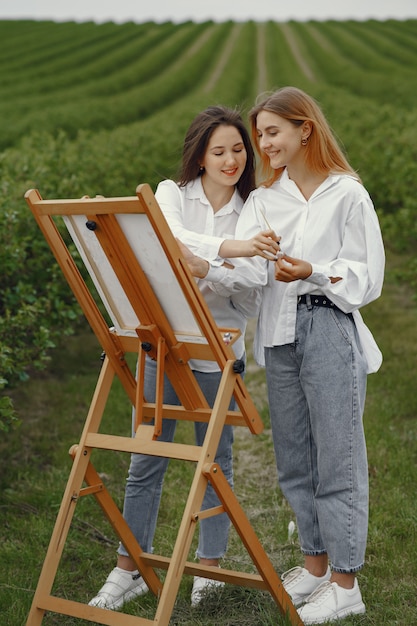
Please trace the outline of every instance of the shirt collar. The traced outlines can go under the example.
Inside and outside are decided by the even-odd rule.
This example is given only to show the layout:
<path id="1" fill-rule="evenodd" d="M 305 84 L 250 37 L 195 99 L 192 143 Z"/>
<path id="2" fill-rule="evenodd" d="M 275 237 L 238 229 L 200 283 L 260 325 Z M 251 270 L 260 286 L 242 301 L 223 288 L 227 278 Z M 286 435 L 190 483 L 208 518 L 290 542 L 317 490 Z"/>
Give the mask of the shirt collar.
<path id="1" fill-rule="evenodd" d="M 203 204 L 206 204 L 207 206 L 211 206 L 205 194 L 201 177 L 199 177 L 192 181 L 187 185 L 186 194 L 186 198 L 198 200 Z M 243 204 L 243 202 L 237 189 L 236 188 L 229 202 L 215 214 L 218 215 L 230 214 L 234 211 L 239 214 L 240 214 Z"/>
<path id="2" fill-rule="evenodd" d="M 292 195 L 300 197 L 305 201 L 306 201 L 304 197 L 297 186 L 289 177 L 287 168 L 285 168 L 281 175 L 276 184 L 280 185 L 287 191 Z M 327 189 L 331 186 L 337 183 L 345 174 L 330 174 L 320 185 L 315 191 L 312 195 L 311 198 L 321 193 Z"/>

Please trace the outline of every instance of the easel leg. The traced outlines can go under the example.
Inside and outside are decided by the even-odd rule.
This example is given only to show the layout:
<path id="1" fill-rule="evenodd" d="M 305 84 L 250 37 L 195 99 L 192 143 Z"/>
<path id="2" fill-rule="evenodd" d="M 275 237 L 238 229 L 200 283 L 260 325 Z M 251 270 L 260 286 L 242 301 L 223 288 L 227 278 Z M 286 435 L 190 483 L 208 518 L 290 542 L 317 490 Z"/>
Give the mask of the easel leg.
<path id="1" fill-rule="evenodd" d="M 71 523 L 91 454 L 91 450 L 83 445 L 88 432 L 96 432 L 100 423 L 114 377 L 114 371 L 106 358 L 102 367 L 88 415 L 73 464 L 53 531 L 27 621 L 27 626 L 40 626 L 46 609 L 38 609 L 40 605 L 45 606 L 45 599 L 50 595 Z"/>
<path id="2" fill-rule="evenodd" d="M 214 460 L 218 446 L 235 385 L 236 375 L 233 371 L 233 361 L 229 361 L 225 368 L 221 379 L 201 452 L 180 526 L 157 611 L 155 615 L 155 624 L 162 626 L 168 626 L 190 548 L 195 529 L 208 481 L 203 472 L 204 467 L 209 460 Z"/>
<path id="3" fill-rule="evenodd" d="M 162 592 L 162 583 L 156 574 L 154 568 L 147 563 L 142 558 L 143 550 L 142 550 L 119 509 L 110 495 L 92 464 L 89 462 L 85 475 L 85 480 L 88 485 L 92 487 L 96 487 L 92 492 L 105 515 L 109 521 L 113 529 L 128 551 L 135 562 L 141 574 L 151 591 L 157 596 Z"/>
<path id="4" fill-rule="evenodd" d="M 285 590 L 279 577 L 274 569 L 259 540 L 218 464 L 213 463 L 204 467 L 204 473 L 212 484 L 217 494 L 241 539 L 264 581 L 268 590 L 274 599 L 283 615 L 288 614 L 294 626 L 302 626 L 303 623 L 289 596 Z"/>

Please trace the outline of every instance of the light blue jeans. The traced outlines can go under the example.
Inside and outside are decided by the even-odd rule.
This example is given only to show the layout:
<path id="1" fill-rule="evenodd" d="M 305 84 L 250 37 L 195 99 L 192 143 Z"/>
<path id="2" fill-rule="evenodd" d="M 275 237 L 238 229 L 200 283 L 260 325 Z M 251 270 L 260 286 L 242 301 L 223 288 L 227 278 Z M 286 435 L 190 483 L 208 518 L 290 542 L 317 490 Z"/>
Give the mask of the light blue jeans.
<path id="1" fill-rule="evenodd" d="M 297 314 L 295 343 L 265 349 L 266 367 L 271 424 L 280 486 L 284 495 L 295 513 L 302 552 L 307 555 L 328 554 L 333 570 L 342 573 L 354 573 L 363 567 L 366 547 L 368 523 L 368 472 L 366 446 L 362 420 L 366 391 L 366 366 L 352 316 L 335 309 L 299 304 Z"/>
<path id="2" fill-rule="evenodd" d="M 132 454 L 126 486 L 123 515 L 139 544 L 145 552 L 151 552 L 161 498 L 164 476 L 169 462 L 167 458 L 137 454 Z M 215 559 L 223 557 L 227 548 L 230 523 L 228 514 L 224 513 L 199 521 L 199 540 L 196 556 L 200 558 Z M 233 488 L 233 458 L 232 454 L 233 436 L 233 426 L 226 425 L 223 430 L 215 460 L 220 466 L 231 487 Z M 221 377 L 221 372 L 207 373 L 194 371 L 195 376 L 210 406 L 213 406 Z M 148 358 L 146 362 L 144 394 L 148 402 L 153 402 L 155 398 L 156 363 Z M 164 419 L 159 441 L 173 441 L 176 427 L 176 420 Z M 208 483 L 202 507 L 204 509 L 218 506 L 220 502 L 212 486 Z M 164 404 L 180 405 L 179 401 L 168 379 L 164 380 Z M 207 429 L 207 424 L 195 422 L 195 437 L 197 445 L 202 445 Z M 121 543 L 117 553 L 127 556 L 129 554 Z"/>

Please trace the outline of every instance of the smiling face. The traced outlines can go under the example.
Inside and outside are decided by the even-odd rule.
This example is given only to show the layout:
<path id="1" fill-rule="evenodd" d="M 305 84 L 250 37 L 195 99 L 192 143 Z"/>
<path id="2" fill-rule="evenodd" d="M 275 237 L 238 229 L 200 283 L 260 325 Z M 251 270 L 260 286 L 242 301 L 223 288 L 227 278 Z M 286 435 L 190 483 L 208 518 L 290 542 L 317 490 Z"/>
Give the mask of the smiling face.
<path id="1" fill-rule="evenodd" d="M 304 150 L 300 140 L 309 136 L 309 128 L 307 123 L 297 125 L 282 117 L 277 114 L 262 109 L 257 116 L 256 124 L 259 146 L 262 151 L 269 157 L 271 168 L 276 169 L 287 166 L 288 167 L 304 162 Z"/>
<path id="2" fill-rule="evenodd" d="M 246 150 L 240 132 L 233 126 L 219 125 L 213 132 L 208 143 L 206 151 L 203 159 L 201 165 L 205 170 L 203 175 L 204 179 L 212 184 L 222 186 L 235 186 L 239 180 L 245 168 L 247 157 Z"/>

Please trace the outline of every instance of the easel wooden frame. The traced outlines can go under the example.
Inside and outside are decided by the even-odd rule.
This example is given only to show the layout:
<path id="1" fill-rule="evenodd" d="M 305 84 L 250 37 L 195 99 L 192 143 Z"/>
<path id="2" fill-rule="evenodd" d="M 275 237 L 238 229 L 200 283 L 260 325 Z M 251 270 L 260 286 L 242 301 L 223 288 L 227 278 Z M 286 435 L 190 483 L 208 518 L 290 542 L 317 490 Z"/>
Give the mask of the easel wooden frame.
<path id="1" fill-rule="evenodd" d="M 104 361 L 79 443 L 71 448 L 72 467 L 26 624 L 30 626 L 40 626 L 46 610 L 110 626 L 168 626 L 183 574 L 200 575 L 230 583 L 269 591 L 282 614 L 288 616 L 292 625 L 303 625 L 298 614 L 230 486 L 214 459 L 222 429 L 225 423 L 248 427 L 256 435 L 263 430 L 262 422 L 240 376 L 233 350 L 224 342 L 223 333 L 230 330 L 235 340 L 238 330 L 217 328 L 149 186 L 145 184 L 138 187 L 136 196 L 123 198 L 84 198 L 77 200 L 43 200 L 37 190 L 30 190 L 24 195 L 28 204 L 105 354 Z M 116 533 L 131 555 L 150 589 L 160 599 L 153 620 L 98 608 L 52 595 L 52 588 L 76 505 L 80 497 L 93 494 Z M 196 468 L 171 558 L 145 553 L 138 544 L 90 460 L 93 449 L 101 449 L 143 453 L 195 462 Z M 125 333 L 117 328 L 109 328 L 55 224 L 54 217 L 85 216 L 140 322 L 134 333 Z M 182 340 L 171 326 L 149 280 L 130 246 L 118 220 L 119 215 L 145 214 L 160 243 L 203 337 Z M 197 520 L 224 512 L 228 514 L 259 573 L 253 574 L 205 566 L 187 560 Z M 119 378 L 132 405 L 136 407 L 137 429 L 135 438 L 123 437 L 98 432 L 115 375 Z M 209 422 L 203 447 L 157 441 L 162 416 L 167 418 Z M 223 373 L 213 409 L 209 407 L 188 365 L 190 357 L 216 360 Z M 155 403 L 148 403 L 143 396 L 143 366 L 146 352 L 157 361 L 158 376 Z M 163 406 L 161 382 L 166 373 L 183 406 Z M 222 505 L 204 512 L 201 508 L 207 481 L 211 482 Z M 138 354 L 138 372 L 136 380 L 124 358 L 129 351 Z M 233 395 L 240 410 L 228 410 Z M 167 570 L 164 583 L 158 575 L 156 569 Z"/>

